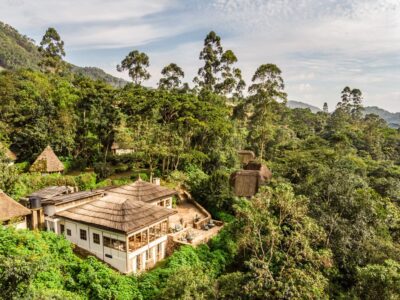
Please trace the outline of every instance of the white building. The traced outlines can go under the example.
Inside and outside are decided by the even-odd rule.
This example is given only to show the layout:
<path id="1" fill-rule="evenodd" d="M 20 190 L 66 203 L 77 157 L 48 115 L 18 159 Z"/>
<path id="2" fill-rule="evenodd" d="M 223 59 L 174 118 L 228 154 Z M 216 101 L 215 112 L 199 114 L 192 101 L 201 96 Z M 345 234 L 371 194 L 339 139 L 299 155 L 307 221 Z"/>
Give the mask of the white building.
<path id="1" fill-rule="evenodd" d="M 46 200 L 43 204 L 46 216 L 46 228 L 58 234 L 63 234 L 69 240 L 79 247 L 88 251 L 123 273 L 136 273 L 150 268 L 165 257 L 167 245 L 167 237 L 169 226 L 169 217 L 177 212 L 172 209 L 172 197 L 176 192 L 161 186 L 139 180 L 132 184 L 119 187 L 108 188 L 101 191 L 81 192 L 58 196 L 54 198 Z"/>

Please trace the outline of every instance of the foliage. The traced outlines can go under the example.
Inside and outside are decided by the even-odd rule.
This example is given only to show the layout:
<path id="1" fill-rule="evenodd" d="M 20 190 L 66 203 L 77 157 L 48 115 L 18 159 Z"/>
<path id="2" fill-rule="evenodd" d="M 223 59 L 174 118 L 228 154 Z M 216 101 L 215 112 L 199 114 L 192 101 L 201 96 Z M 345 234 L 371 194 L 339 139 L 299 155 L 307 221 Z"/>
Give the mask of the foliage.
<path id="1" fill-rule="evenodd" d="M 150 77 L 150 75 L 146 69 L 149 65 L 149 60 L 148 56 L 144 53 L 137 50 L 132 51 L 122 60 L 121 65 L 117 65 L 117 70 L 120 72 L 127 70 L 134 83 L 139 86 L 143 80 L 148 80 Z"/>

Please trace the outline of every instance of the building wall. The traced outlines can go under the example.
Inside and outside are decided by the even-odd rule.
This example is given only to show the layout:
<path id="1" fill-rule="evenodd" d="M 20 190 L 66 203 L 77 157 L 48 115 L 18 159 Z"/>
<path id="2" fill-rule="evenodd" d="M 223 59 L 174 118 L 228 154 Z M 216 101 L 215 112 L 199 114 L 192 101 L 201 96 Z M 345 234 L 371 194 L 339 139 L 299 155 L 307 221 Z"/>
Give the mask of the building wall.
<path id="1" fill-rule="evenodd" d="M 92 253 L 97 257 L 102 260 L 106 262 L 118 270 L 123 273 L 127 273 L 127 267 L 126 261 L 127 255 L 125 251 L 118 250 L 104 246 L 104 237 L 107 237 L 125 242 L 126 240 L 125 235 L 116 233 L 109 231 L 103 230 L 80 223 L 60 218 L 58 232 L 61 232 L 61 225 L 65 226 L 64 234 L 67 239 L 78 246 Z M 99 234 L 100 238 L 99 240 L 99 244 L 94 243 L 94 233 Z M 86 231 L 86 240 L 81 239 L 80 230 Z M 68 234 L 68 230 L 70 230 L 71 235 Z"/>
<path id="2" fill-rule="evenodd" d="M 127 237 L 126 235 L 100 229 L 81 223 L 59 217 L 54 219 L 50 218 L 46 218 L 47 229 L 59 234 L 63 234 L 67 239 L 81 248 L 87 250 L 100 259 L 104 261 L 122 273 L 135 273 L 140 272 L 152 267 L 155 263 L 165 258 L 167 246 L 167 235 L 161 237 L 130 253 L 105 246 L 104 245 L 104 237 L 120 241 L 126 245 Z M 94 234 L 99 234 L 99 244 L 94 243 Z M 81 238 L 81 230 L 86 231 L 86 240 Z M 62 225 L 65 232 L 62 233 Z M 140 261 L 140 266 L 136 263 Z"/>
<path id="3" fill-rule="evenodd" d="M 26 217 L 23 217 L 23 220 L 22 220 L 18 222 L 12 223 L 12 227 L 13 226 L 17 229 L 27 229 L 27 224 Z"/>

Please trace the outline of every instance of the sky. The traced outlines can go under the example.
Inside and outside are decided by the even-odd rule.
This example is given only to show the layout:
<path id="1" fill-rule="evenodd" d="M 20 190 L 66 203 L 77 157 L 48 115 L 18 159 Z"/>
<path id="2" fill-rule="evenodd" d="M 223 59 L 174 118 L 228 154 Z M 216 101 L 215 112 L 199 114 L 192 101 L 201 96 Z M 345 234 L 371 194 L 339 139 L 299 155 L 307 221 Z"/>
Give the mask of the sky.
<path id="1" fill-rule="evenodd" d="M 191 83 L 201 64 L 199 57 L 204 38 L 212 29 L 221 37 L 224 50 L 231 49 L 238 58 L 237 66 L 241 68 L 248 86 L 255 71 L 260 64 L 273 63 L 281 68 L 288 99 L 308 103 L 320 107 L 327 102 L 331 111 L 340 99 L 340 92 L 346 86 L 362 89 L 365 106 L 378 106 L 393 112 L 400 111 L 400 0 L 180 0 L 0 0 L 0 20 L 11 25 L 24 34 L 39 42 L 48 27 L 55 27 L 65 42 L 66 60 L 80 66 L 96 66 L 115 76 L 129 80 L 127 73 L 118 73 L 115 66 L 131 51 L 136 49 L 145 52 L 150 58 L 149 71 L 153 77 L 143 85 L 156 86 L 162 68 L 172 62 L 177 63 L 185 71 L 185 81 Z"/>

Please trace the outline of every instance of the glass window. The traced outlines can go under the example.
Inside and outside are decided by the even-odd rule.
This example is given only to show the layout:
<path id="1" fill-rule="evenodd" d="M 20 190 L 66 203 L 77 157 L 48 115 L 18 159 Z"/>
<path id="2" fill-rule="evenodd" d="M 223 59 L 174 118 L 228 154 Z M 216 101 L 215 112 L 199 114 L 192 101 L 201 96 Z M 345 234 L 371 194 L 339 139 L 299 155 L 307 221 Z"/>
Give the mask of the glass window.
<path id="1" fill-rule="evenodd" d="M 71 230 L 70 229 L 67 229 L 66 233 L 67 231 L 67 236 L 71 236 L 72 234 Z"/>
<path id="2" fill-rule="evenodd" d="M 66 225 L 60 224 L 60 233 L 63 234 L 64 234 L 65 230 L 65 226 Z"/>
<path id="3" fill-rule="evenodd" d="M 96 233 L 93 233 L 93 242 L 96 244 L 100 244 L 100 235 Z"/>
<path id="4" fill-rule="evenodd" d="M 80 238 L 81 240 L 85 240 L 86 242 L 87 238 L 87 231 L 82 229 L 80 229 Z"/>

